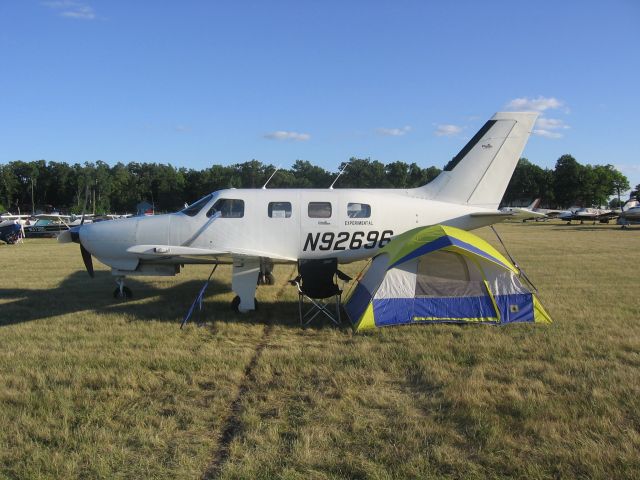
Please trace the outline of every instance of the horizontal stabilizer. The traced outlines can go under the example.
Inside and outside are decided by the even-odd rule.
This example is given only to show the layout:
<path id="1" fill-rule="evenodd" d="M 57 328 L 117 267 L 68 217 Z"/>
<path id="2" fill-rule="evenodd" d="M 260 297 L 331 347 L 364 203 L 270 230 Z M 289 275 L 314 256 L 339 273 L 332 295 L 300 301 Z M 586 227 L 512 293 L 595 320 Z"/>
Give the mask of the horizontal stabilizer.
<path id="1" fill-rule="evenodd" d="M 514 212 L 503 212 L 497 211 L 493 212 L 478 212 L 472 213 L 468 216 L 475 217 L 487 217 L 506 218 L 514 216 Z"/>

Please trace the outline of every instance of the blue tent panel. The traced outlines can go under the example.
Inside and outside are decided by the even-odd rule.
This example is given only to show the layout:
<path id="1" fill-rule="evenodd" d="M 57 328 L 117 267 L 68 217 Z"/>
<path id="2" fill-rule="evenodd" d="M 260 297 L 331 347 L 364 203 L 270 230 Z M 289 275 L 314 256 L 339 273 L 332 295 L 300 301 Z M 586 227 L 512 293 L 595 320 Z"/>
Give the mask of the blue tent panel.
<path id="1" fill-rule="evenodd" d="M 484 321 L 497 322 L 497 315 L 493 304 L 489 296 L 478 296 L 474 297 L 452 297 L 438 298 L 430 297 L 373 299 L 373 306 L 376 326 L 383 326 L 412 323 L 418 321 L 463 322 L 479 322 Z"/>
<path id="2" fill-rule="evenodd" d="M 345 310 L 352 322 L 357 322 L 361 317 L 365 311 L 371 300 L 372 295 L 362 283 L 358 283 L 348 301 L 344 306 Z"/>
<path id="3" fill-rule="evenodd" d="M 527 322 L 534 322 L 534 314 L 533 295 L 530 293 L 524 293 L 522 294 L 496 295 L 494 298 L 501 314 L 501 319 L 500 323 Z"/>

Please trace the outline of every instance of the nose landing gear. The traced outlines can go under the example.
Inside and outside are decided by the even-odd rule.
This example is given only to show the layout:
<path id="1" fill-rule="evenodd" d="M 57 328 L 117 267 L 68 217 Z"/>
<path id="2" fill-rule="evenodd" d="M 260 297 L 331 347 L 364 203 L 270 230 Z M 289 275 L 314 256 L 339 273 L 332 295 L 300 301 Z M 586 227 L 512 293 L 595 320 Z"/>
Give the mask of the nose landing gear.
<path id="1" fill-rule="evenodd" d="M 132 298 L 132 292 L 129 288 L 124 285 L 124 277 L 117 277 L 116 280 L 117 286 L 113 293 L 113 297 L 116 299 L 128 300 Z"/>

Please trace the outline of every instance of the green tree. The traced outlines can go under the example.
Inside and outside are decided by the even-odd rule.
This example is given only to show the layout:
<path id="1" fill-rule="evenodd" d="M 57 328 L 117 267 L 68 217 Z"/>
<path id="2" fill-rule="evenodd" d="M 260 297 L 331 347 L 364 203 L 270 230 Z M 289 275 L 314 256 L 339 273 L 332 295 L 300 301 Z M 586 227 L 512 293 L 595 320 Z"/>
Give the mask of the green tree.
<path id="1" fill-rule="evenodd" d="M 361 159 L 353 157 L 347 162 L 343 162 L 338 169 L 345 171 L 336 183 L 336 188 L 372 188 L 389 186 L 387 179 L 385 177 L 385 167 L 380 161 L 373 161 L 369 158 Z"/>
<path id="2" fill-rule="evenodd" d="M 582 193 L 583 171 L 583 167 L 571 155 L 565 154 L 558 159 L 555 166 L 554 175 L 554 183 L 553 188 L 556 201 L 561 207 L 566 208 L 574 204 L 579 201 Z"/>
<path id="3" fill-rule="evenodd" d="M 333 175 L 320 167 L 312 165 L 309 161 L 301 160 L 296 160 L 291 170 L 295 178 L 295 188 L 326 188 L 331 184 Z"/>
<path id="4" fill-rule="evenodd" d="M 551 187 L 552 176 L 551 172 L 531 163 L 525 158 L 521 158 L 517 164 L 502 201 L 503 205 L 513 205 L 527 203 L 536 198 L 544 199 L 548 202 L 553 202 L 553 190 Z"/>

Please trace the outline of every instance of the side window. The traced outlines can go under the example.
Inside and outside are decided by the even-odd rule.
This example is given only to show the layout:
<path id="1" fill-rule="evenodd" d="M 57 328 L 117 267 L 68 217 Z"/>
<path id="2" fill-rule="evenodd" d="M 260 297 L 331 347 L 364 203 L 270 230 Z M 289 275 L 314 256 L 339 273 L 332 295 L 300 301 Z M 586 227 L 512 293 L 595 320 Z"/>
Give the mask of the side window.
<path id="1" fill-rule="evenodd" d="M 292 213 L 292 206 L 290 202 L 269 202 L 268 207 L 268 216 L 271 218 L 290 218 Z"/>
<path id="2" fill-rule="evenodd" d="M 361 203 L 348 203 L 347 210 L 347 216 L 350 218 L 369 218 L 371 215 L 371 209 L 370 205 Z"/>
<path id="3" fill-rule="evenodd" d="M 308 216 L 311 218 L 330 218 L 332 214 L 331 202 L 310 202 L 308 205 Z"/>
<path id="4" fill-rule="evenodd" d="M 217 214 L 223 218 L 242 218 L 244 215 L 244 201 L 239 199 L 218 199 L 207 213 L 207 218 Z"/>

